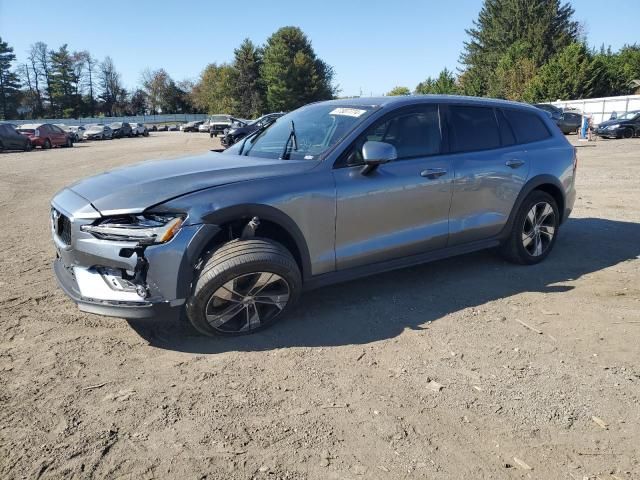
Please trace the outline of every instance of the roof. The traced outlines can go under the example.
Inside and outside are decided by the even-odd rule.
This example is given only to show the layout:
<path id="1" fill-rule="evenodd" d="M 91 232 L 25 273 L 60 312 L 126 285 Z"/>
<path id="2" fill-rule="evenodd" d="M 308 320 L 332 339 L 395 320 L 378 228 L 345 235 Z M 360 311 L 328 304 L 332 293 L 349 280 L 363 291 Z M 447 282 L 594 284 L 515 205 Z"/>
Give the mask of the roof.
<path id="1" fill-rule="evenodd" d="M 498 106 L 504 106 L 528 108 L 535 108 L 528 104 L 504 100 L 490 98 L 466 96 L 450 95 L 407 95 L 403 96 L 363 97 L 346 98 L 326 101 L 328 103 L 337 105 L 354 106 L 374 106 L 378 107 L 391 106 L 409 105 L 417 103 L 459 103 Z"/>

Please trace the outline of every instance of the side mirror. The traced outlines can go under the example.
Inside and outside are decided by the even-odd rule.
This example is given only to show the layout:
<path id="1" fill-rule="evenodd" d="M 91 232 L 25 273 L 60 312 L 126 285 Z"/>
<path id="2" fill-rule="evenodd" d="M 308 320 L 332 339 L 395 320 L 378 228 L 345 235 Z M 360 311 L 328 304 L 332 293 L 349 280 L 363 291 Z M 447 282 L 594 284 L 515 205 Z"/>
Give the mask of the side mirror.
<path id="1" fill-rule="evenodd" d="M 364 161 L 364 165 L 361 171 L 362 175 L 367 175 L 376 169 L 380 165 L 393 161 L 397 159 L 397 152 L 395 146 L 388 143 L 375 141 L 366 141 L 362 148 L 362 156 Z"/>

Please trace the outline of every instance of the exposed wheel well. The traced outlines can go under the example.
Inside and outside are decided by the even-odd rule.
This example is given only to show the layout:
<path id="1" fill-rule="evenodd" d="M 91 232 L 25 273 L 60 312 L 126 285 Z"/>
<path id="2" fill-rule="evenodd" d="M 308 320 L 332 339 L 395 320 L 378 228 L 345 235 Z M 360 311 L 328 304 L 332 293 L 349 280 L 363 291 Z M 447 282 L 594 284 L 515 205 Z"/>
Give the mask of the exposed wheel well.
<path id="1" fill-rule="evenodd" d="M 556 186 L 552 184 L 548 183 L 537 186 L 534 190 L 540 190 L 545 192 L 552 196 L 556 202 L 558 207 L 561 219 L 565 218 L 564 217 L 565 211 L 565 202 L 564 197 L 560 189 Z"/>
<path id="2" fill-rule="evenodd" d="M 282 226 L 272 221 L 260 219 L 260 223 L 255 234 L 256 237 L 265 238 L 276 241 L 285 247 L 293 256 L 303 277 L 306 277 L 305 265 L 299 248 L 293 236 Z M 241 237 L 242 231 L 252 217 L 247 217 L 234 220 L 219 225 L 220 230 L 208 243 L 201 253 L 200 257 L 202 258 L 207 254 L 227 242 Z"/>

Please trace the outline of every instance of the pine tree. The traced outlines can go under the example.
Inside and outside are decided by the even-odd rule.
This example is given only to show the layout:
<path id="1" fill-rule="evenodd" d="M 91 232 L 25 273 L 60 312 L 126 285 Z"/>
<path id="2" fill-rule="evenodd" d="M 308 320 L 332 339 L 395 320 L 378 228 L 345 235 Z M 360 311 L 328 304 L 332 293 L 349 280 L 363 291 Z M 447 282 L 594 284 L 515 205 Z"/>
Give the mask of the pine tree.
<path id="1" fill-rule="evenodd" d="M 404 86 L 396 86 L 390 91 L 385 95 L 388 96 L 403 96 L 410 95 L 411 93 L 410 89 Z"/>
<path id="2" fill-rule="evenodd" d="M 261 72 L 266 90 L 267 107 L 271 111 L 285 111 L 292 110 L 308 103 L 332 98 L 335 90 L 332 85 L 333 69 L 317 57 L 306 35 L 297 27 L 283 27 L 276 32 L 267 40 Z"/>
<path id="3" fill-rule="evenodd" d="M 496 71 L 502 57 L 512 45 L 518 42 L 529 46 L 525 56 L 530 59 L 537 69 L 543 65 L 555 54 L 577 40 L 580 32 L 578 23 L 572 19 L 574 12 L 573 8 L 567 3 L 562 4 L 560 0 L 486 0 L 472 29 L 465 30 L 471 39 L 464 44 L 464 49 L 460 59 L 465 71 L 461 78 L 465 93 L 477 95 L 486 95 L 491 89 L 495 91 Z"/>
<path id="4" fill-rule="evenodd" d="M 258 48 L 247 37 L 238 48 L 234 50 L 234 61 L 233 66 L 236 71 L 236 80 L 234 88 L 234 96 L 236 100 L 237 110 L 237 115 L 243 118 L 253 118 L 262 114 L 264 109 L 264 87 L 260 75 L 260 71 L 262 64 L 262 51 Z"/>
<path id="5" fill-rule="evenodd" d="M 529 85 L 525 93 L 525 98 L 531 102 L 548 101 L 554 101 L 558 99 L 579 99 L 592 97 L 597 86 L 603 83 L 603 69 L 593 62 L 593 57 L 584 44 L 580 43 L 573 43 L 562 50 L 540 69 L 536 76 Z"/>
<path id="6" fill-rule="evenodd" d="M 65 118 L 77 116 L 77 105 L 75 101 L 75 97 L 76 85 L 78 81 L 75 74 L 74 66 L 75 62 L 65 43 L 57 50 L 50 53 L 51 75 L 51 88 L 52 102 L 57 108 L 53 115 Z"/>
<path id="7" fill-rule="evenodd" d="M 12 69 L 12 64 L 16 58 L 12 48 L 0 38 L 0 116 L 4 119 L 16 118 L 19 95 L 20 82 L 17 75 Z"/>
<path id="8" fill-rule="evenodd" d="M 429 77 L 424 81 L 419 83 L 416 87 L 415 92 L 418 94 L 451 94 L 453 95 L 461 93 L 457 84 L 455 74 L 446 68 L 434 79 Z"/>

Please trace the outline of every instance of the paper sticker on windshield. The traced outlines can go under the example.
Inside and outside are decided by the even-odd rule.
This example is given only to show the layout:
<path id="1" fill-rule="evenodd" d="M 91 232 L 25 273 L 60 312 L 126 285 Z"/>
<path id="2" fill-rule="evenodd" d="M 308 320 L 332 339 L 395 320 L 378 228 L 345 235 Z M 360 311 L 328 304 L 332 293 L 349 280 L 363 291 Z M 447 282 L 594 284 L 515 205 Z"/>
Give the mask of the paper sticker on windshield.
<path id="1" fill-rule="evenodd" d="M 366 110 L 351 108 L 336 108 L 330 112 L 330 115 L 341 115 L 345 116 L 356 117 L 356 118 L 366 113 Z"/>
<path id="2" fill-rule="evenodd" d="M 305 155 L 304 158 L 304 160 L 311 160 L 315 157 L 312 155 Z"/>

